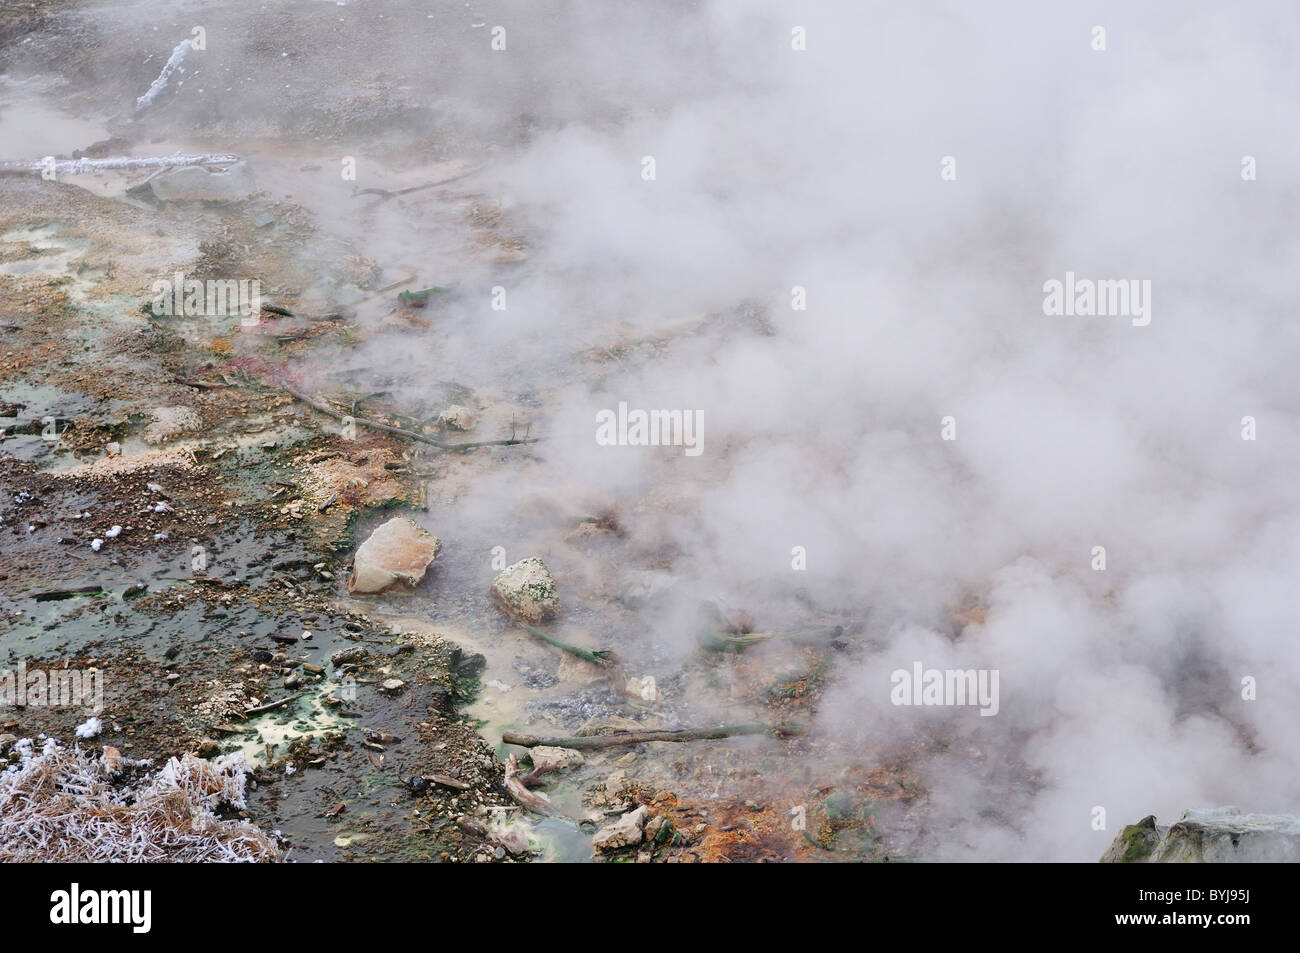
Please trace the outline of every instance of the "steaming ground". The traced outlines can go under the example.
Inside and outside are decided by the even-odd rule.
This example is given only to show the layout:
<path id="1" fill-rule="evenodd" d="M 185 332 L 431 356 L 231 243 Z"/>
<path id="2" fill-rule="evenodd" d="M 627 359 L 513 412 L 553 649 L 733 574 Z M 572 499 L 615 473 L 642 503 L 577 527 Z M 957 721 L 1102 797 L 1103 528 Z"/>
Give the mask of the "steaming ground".
<path id="1" fill-rule="evenodd" d="M 283 43 L 291 71 L 218 96 L 221 129 L 263 122 L 327 155 L 335 144 L 360 156 L 358 185 L 391 187 L 425 160 L 454 160 L 528 246 L 527 256 L 460 255 L 434 195 L 355 210 L 322 176 L 294 187 L 324 229 L 401 275 L 458 286 L 434 329 L 375 329 L 349 363 L 382 369 L 412 401 L 441 379 L 479 389 L 545 439 L 536 456 L 469 479 L 426 522 L 470 551 L 535 544 L 572 581 L 565 611 L 617 642 L 621 653 L 664 677 L 690 656 L 696 603 L 718 595 L 768 627 L 811 617 L 842 619 L 868 649 L 842 660 L 814 717 L 840 758 L 906 756 L 926 789 L 925 820 L 903 851 L 929 859 L 1095 860 L 1124 823 L 1224 803 L 1259 812 L 1296 812 L 1300 664 L 1292 645 L 1300 551 L 1294 364 L 1294 221 L 1295 91 L 1286 54 L 1300 38 L 1295 12 L 1282 2 L 1229 13 L 1210 3 L 1098 4 L 1068 12 L 1027 4 L 930 4 L 928 16 L 887 4 L 679 3 L 649 11 L 539 12 L 537 5 L 493 3 L 424 13 L 421 4 L 296 4 L 129 8 L 172 23 L 150 46 L 163 52 L 209 13 L 213 63 L 230 63 L 219 26 L 254 17 L 268 27 L 241 43 Z M 530 538 L 511 514 L 526 491 L 575 483 L 595 485 L 619 502 L 625 536 L 597 551 Z M 999 713 L 892 706 L 890 672 L 913 665 L 999 671 Z M 596 445 L 595 414 L 619 404 L 701 412 L 704 452 Z M 1119 317 L 1043 315 L 1043 283 L 1066 275 L 1152 281 L 1150 324 Z M 667 571 L 676 582 L 668 597 L 629 616 L 612 597 L 642 570 Z M 207 114 L 189 81 L 178 96 L 147 122 L 179 139 Z M 343 18 L 336 43 L 297 44 L 276 18 Z M 121 83 L 139 95 L 162 67 L 159 58 Z M 494 24 L 507 26 L 507 51 L 487 53 Z M 1258 158 L 1258 181 L 1242 181 L 1242 156 Z M 793 26 L 807 28 L 807 50 L 789 49 Z M 1093 25 L 1106 26 L 1107 50 L 1091 49 Z M 940 178 L 943 157 L 956 158 L 956 181 Z M 1245 416 L 1256 418 L 1258 440 L 1241 439 Z M 807 310 L 791 308 L 793 287 L 806 288 Z M 1242 699 L 1244 677 L 1258 680 L 1257 700 Z M 494 287 L 506 290 L 505 310 L 489 308 Z M 806 570 L 791 569 L 794 547 L 806 549 Z M 956 440 L 941 439 L 942 418 L 953 417 Z M 697 695 L 698 714 L 726 707 Z"/>
<path id="2" fill-rule="evenodd" d="M 701 7 L 698 29 L 713 38 L 704 59 L 664 64 L 681 88 L 670 110 L 630 110 L 614 130 L 573 121 L 539 134 L 501 178 L 518 211 L 543 237 L 494 337 L 514 342 L 522 365 L 536 361 L 537 333 L 581 327 L 605 342 L 621 340 L 615 318 L 651 336 L 671 318 L 710 313 L 718 320 L 565 395 L 548 429 L 547 464 L 557 473 L 586 473 L 626 500 L 654 488 L 668 498 L 637 535 L 670 537 L 675 569 L 693 592 L 716 591 L 768 618 L 792 612 L 803 589 L 817 606 L 861 617 L 884 648 L 854 671 L 840 673 L 818 716 L 824 730 L 886 744 L 936 729 L 987 760 L 931 755 L 920 767 L 934 813 L 959 827 L 930 856 L 1091 860 L 1122 822 L 1222 802 L 1277 812 L 1296 809 L 1295 658 L 1289 632 L 1297 610 L 1296 399 L 1283 363 L 1296 354 L 1296 333 L 1284 310 L 1295 238 L 1283 223 L 1295 191 L 1279 172 L 1296 145 L 1278 118 L 1296 106 L 1278 54 L 1298 24 L 1280 5 L 1229 21 L 1203 4 L 1134 16 L 1117 6 L 1072 18 L 1024 5 L 993 13 L 942 6 L 941 27 L 855 4 L 770 8 L 764 22 L 725 4 Z M 1003 704 L 993 719 L 967 709 L 940 716 L 890 705 L 889 673 L 919 660 L 931 667 L 999 669 Z M 698 408 L 706 420 L 704 456 L 596 446 L 590 438 L 595 411 L 622 401 L 641 407 Z M 1152 323 L 1143 328 L 1117 317 L 1044 317 L 1041 284 L 1065 274 L 1152 279 Z M 950 618 L 970 598 L 988 605 L 987 621 L 956 630 Z M 808 51 L 776 55 L 793 22 L 808 27 Z M 667 645 L 685 631 L 671 618 L 644 622 Z M 1241 156 L 1253 154 L 1275 171 L 1243 183 Z M 1086 40 L 1093 22 L 1107 26 L 1110 49 L 1094 53 Z M 941 156 L 957 157 L 958 180 L 940 181 Z M 791 286 L 807 287 L 808 311 L 790 310 Z M 807 547 L 807 572 L 791 571 L 791 547 Z M 639 179 L 641 156 L 655 156 L 658 179 Z M 1259 420 L 1259 440 L 1241 440 L 1243 416 Z M 957 440 L 940 440 L 940 419 L 955 417 Z M 1259 680 L 1258 701 L 1242 700 L 1244 676 Z M 1096 805 L 1111 819 L 1107 833 L 1090 827 Z M 1107 570 L 1090 565 L 1096 545 L 1106 546 Z"/>

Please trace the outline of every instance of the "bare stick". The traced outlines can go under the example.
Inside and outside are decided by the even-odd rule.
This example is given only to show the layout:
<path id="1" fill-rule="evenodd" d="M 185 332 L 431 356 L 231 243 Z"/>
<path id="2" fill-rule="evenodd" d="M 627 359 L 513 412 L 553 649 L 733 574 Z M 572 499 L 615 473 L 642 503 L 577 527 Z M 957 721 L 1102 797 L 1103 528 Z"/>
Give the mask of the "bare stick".
<path id="1" fill-rule="evenodd" d="M 285 383 L 280 383 L 281 388 L 294 397 L 320 412 L 339 420 L 347 419 L 362 426 L 425 443 L 450 452 L 460 452 L 486 446 L 508 446 L 538 442 L 538 438 L 512 439 L 455 444 L 449 444 L 436 438 L 413 431 L 388 425 L 362 417 L 343 413 L 334 409 Z"/>
<path id="2" fill-rule="evenodd" d="M 280 708 L 290 703 L 303 696 L 306 692 L 301 692 L 277 701 L 250 708 L 246 708 L 243 713 L 247 718 Z"/>
<path id="3" fill-rule="evenodd" d="M 231 154 L 218 154 L 198 155 L 177 153 L 169 156 L 143 157 L 113 157 L 98 159 L 84 158 L 73 160 L 59 160 L 53 163 L 54 174 L 59 177 L 80 174 L 122 170 L 127 171 L 199 165 L 228 165 L 240 161 L 239 156 Z M 48 167 L 41 161 L 18 160 L 14 161 L 0 161 L 0 174 L 30 174 L 44 172 Z"/>
<path id="4" fill-rule="evenodd" d="M 803 728 L 797 725 L 780 725 L 772 726 L 759 723 L 703 728 L 608 733 L 603 735 L 562 737 L 544 737 L 509 731 L 503 733 L 503 742 L 525 747 L 550 746 L 578 749 L 598 749 L 657 741 L 676 742 L 699 740 L 711 740 L 744 735 L 769 734 L 779 737 L 802 734 Z"/>
<path id="5" fill-rule="evenodd" d="M 371 194 L 380 196 L 385 199 L 395 196 L 407 194 L 455 182 L 466 178 L 481 171 L 481 166 L 472 170 L 435 182 L 391 190 L 387 189 L 373 188 L 354 190 L 353 195 L 357 196 Z"/>

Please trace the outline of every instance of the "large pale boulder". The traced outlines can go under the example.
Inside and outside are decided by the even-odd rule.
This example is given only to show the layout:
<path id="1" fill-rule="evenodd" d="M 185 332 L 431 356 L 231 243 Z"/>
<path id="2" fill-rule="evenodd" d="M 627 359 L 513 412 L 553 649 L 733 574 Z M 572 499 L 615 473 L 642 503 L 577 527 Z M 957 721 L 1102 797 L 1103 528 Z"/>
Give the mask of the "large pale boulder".
<path id="1" fill-rule="evenodd" d="M 491 584 L 490 593 L 493 600 L 504 612 L 519 621 L 535 624 L 552 620 L 559 615 L 560 607 L 555 581 L 541 559 L 537 557 L 529 557 L 506 568 Z"/>
<path id="2" fill-rule="evenodd" d="M 353 570 L 348 581 L 348 592 L 355 594 L 380 593 L 398 584 L 413 588 L 424 576 L 427 568 L 440 551 L 441 541 L 409 518 L 396 517 L 379 526 L 355 553 Z"/>

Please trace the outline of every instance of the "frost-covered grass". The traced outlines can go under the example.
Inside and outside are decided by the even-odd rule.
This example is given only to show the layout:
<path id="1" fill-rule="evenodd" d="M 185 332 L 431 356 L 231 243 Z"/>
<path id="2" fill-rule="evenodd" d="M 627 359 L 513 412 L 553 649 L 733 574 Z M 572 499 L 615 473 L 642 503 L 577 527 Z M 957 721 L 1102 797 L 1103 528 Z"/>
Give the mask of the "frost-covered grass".
<path id="1" fill-rule="evenodd" d="M 169 760 L 159 772 L 131 781 L 126 775 L 137 775 L 144 762 L 129 763 L 114 752 L 99 756 L 47 740 L 39 750 L 29 738 L 15 745 L 21 759 L 0 774 L 0 862 L 84 861 L 101 862 L 243 862 L 280 860 L 282 854 L 271 838 L 248 821 L 222 820 L 213 812 L 221 806 L 245 808 L 245 780 L 249 769 L 241 753 L 209 761 L 190 754 Z"/>

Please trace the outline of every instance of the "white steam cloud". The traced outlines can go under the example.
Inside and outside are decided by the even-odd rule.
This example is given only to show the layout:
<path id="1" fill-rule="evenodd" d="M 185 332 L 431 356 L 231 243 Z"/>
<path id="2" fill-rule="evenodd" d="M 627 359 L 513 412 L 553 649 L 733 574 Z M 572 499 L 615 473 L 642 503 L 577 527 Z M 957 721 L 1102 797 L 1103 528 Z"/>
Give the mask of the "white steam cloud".
<path id="1" fill-rule="evenodd" d="M 615 62 L 567 57 L 564 35 L 531 40 L 553 57 L 532 108 L 564 115 L 495 172 L 513 210 L 539 235 L 531 265 L 486 333 L 526 374 L 559 338 L 577 347 L 657 335 L 668 340 L 654 359 L 630 359 L 566 388 L 543 452 L 555 482 L 577 472 L 640 506 L 626 557 L 667 551 L 693 592 L 726 591 L 755 612 L 790 613 L 794 592 L 862 619 L 880 649 L 838 679 L 819 716 L 824 731 L 902 749 L 921 730 L 945 732 L 983 759 L 931 754 L 918 761 L 933 811 L 960 833 L 930 842 L 928 857 L 1095 860 L 1124 822 L 1223 802 L 1263 811 L 1296 810 L 1300 659 L 1293 647 L 1300 551 L 1294 363 L 1292 181 L 1296 92 L 1285 52 L 1300 38 L 1295 12 L 1282 3 L 1229 12 L 1214 4 L 1105 5 L 1065 11 L 1039 4 L 845 4 L 710 3 L 681 14 L 653 78 L 636 57 L 621 87 Z M 638 407 L 700 408 L 709 420 L 709 450 L 697 460 L 599 447 L 592 438 L 592 413 L 625 398 Z M 889 673 L 918 659 L 934 667 L 999 670 L 1002 706 L 996 718 L 891 706 Z M 1043 283 L 1070 272 L 1093 278 L 1151 281 L 1150 319 L 1043 315 Z M 616 122 L 572 116 L 565 70 L 598 78 Z M 951 616 L 972 598 L 989 607 L 986 620 L 956 633 Z M 663 645 L 680 638 L 678 620 L 645 619 Z M 601 21 L 615 46 L 637 26 Z M 807 548 L 807 571 L 791 571 L 793 546 Z M 793 27 L 806 29 L 807 50 L 790 49 Z M 806 289 L 807 310 L 791 309 L 794 286 Z M 1244 156 L 1256 157 L 1258 179 L 1242 178 Z M 1244 677 L 1257 679 L 1258 699 L 1242 699 Z M 956 440 L 941 440 L 942 418 L 953 417 Z M 1091 826 L 1098 805 L 1110 818 L 1105 832 Z M 1258 439 L 1243 440 L 1244 417 L 1254 418 Z M 1106 49 L 1094 49 L 1094 25 L 1105 26 Z M 942 178 L 944 156 L 955 160 L 956 179 Z M 654 157 L 655 179 L 643 179 L 643 157 Z"/>

